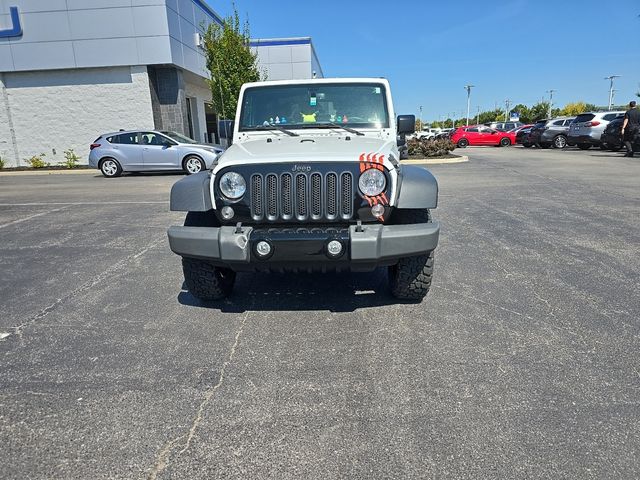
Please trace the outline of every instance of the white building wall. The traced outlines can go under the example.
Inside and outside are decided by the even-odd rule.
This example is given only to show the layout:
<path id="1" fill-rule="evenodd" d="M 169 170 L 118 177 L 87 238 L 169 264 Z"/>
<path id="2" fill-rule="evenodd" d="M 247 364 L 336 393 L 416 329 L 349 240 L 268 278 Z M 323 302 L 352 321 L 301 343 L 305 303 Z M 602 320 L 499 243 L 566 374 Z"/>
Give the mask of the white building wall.
<path id="1" fill-rule="evenodd" d="M 6 166 L 15 165 L 12 160 L 15 158 L 13 137 L 10 119 L 8 114 L 7 101 L 7 92 L 4 83 L 4 75 L 0 72 L 0 157 L 6 162 Z"/>
<path id="2" fill-rule="evenodd" d="M 7 166 L 26 166 L 26 160 L 35 154 L 46 153 L 45 160 L 53 165 L 64 160 L 64 151 L 72 147 L 83 163 L 87 162 L 89 145 L 101 134 L 128 128 L 154 129 L 149 82 L 146 67 L 137 66 L 28 72 L 17 72 L 3 73 L 9 109 L 0 98 L 0 140 L 9 140 L 8 144 L 0 143 L 0 155 L 8 161 Z M 9 111 L 15 132 L 15 149 L 5 132 Z"/>
<path id="3" fill-rule="evenodd" d="M 116 66 L 173 64 L 198 75 L 207 76 L 204 51 L 196 44 L 196 33 L 202 34 L 211 23 L 221 24 L 221 19 L 201 0 L 0 0 L 0 28 L 10 28 L 9 6 L 18 6 L 23 33 L 20 37 L 0 38 L 0 71 L 18 71 Z"/>
<path id="4" fill-rule="evenodd" d="M 317 78 L 322 78 L 323 74 L 310 38 L 293 38 L 291 39 L 260 39 L 252 40 L 252 50 L 257 56 L 259 70 L 270 80 L 310 79 L 314 77 L 314 71 Z"/>

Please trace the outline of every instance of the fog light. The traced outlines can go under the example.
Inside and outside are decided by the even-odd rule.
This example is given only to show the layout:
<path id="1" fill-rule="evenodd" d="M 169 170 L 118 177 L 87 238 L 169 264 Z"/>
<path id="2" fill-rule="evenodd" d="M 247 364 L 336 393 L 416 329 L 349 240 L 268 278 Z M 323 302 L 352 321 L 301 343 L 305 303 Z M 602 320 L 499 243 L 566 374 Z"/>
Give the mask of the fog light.
<path id="1" fill-rule="evenodd" d="M 328 253 L 332 256 L 337 256 L 341 254 L 342 252 L 343 247 L 342 243 L 336 240 L 331 240 L 327 245 L 327 249 Z"/>
<path id="2" fill-rule="evenodd" d="M 259 241 L 256 246 L 256 250 L 257 254 L 263 257 L 264 257 L 268 256 L 271 252 L 272 248 L 270 244 L 266 241 Z"/>
<path id="3" fill-rule="evenodd" d="M 384 214 L 384 206 L 380 204 L 376 204 L 371 208 L 371 212 L 373 216 L 378 217 L 382 217 Z"/>
<path id="4" fill-rule="evenodd" d="M 226 206 L 221 209 L 221 214 L 223 218 L 223 219 L 228 220 L 233 218 L 235 213 L 232 207 L 228 206 Z"/>

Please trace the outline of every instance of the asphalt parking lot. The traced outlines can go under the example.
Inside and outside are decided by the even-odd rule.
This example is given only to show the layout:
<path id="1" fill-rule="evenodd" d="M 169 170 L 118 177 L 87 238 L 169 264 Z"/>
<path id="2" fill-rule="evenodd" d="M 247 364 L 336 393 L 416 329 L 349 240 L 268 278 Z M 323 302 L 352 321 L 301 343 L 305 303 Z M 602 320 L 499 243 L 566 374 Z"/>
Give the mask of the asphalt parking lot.
<path id="1" fill-rule="evenodd" d="M 0 176 L 0 426 L 1 478 L 456 478 L 636 478 L 640 469 L 640 188 L 640 160 L 609 152 L 486 147 L 464 149 L 470 162 L 429 167 L 441 183 L 440 207 L 434 212 L 442 228 L 433 289 L 423 304 L 399 304 L 386 292 L 385 273 L 342 275 L 240 275 L 234 295 L 224 303 L 202 305 L 183 289 L 180 261 L 167 247 L 167 226 L 181 223 L 183 215 L 168 212 L 168 191 L 181 175 L 137 175 L 108 180 L 93 174 Z"/>

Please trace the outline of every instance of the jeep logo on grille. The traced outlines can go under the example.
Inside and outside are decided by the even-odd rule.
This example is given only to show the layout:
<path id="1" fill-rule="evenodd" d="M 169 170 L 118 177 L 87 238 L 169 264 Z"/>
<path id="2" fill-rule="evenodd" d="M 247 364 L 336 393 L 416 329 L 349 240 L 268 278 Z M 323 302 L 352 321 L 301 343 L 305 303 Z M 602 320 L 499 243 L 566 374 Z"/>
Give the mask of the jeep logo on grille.
<path id="1" fill-rule="evenodd" d="M 305 165 L 294 165 L 291 170 L 293 171 L 291 172 L 310 172 L 311 170 L 311 166 Z"/>

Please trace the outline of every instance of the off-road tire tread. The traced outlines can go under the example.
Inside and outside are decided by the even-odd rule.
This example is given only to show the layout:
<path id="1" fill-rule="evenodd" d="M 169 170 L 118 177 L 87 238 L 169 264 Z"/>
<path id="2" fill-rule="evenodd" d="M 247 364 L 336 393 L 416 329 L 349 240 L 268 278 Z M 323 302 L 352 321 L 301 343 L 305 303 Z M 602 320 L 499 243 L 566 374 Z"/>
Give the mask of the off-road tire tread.
<path id="1" fill-rule="evenodd" d="M 235 280 L 235 272 L 215 266 L 205 260 L 187 257 L 183 257 L 182 262 L 184 277 L 187 288 L 192 295 L 204 301 L 219 300 L 226 298 L 231 292 L 233 288 Z M 216 227 L 220 225 L 217 219 L 212 211 L 204 212 L 194 212 L 187 212 L 184 224 L 186 226 L 209 227 Z"/>
<path id="2" fill-rule="evenodd" d="M 224 270 L 219 268 L 206 261 L 187 257 L 182 257 L 182 263 L 184 276 L 188 291 L 195 297 L 205 301 L 221 300 L 229 296 L 232 290 L 235 279 L 235 272 L 228 270 Z"/>
<path id="3" fill-rule="evenodd" d="M 418 256 L 407 257 L 400 259 L 397 265 L 390 267 L 389 271 L 391 290 L 393 295 L 397 298 L 411 300 L 421 300 L 426 296 L 430 289 L 433 275 L 434 261 L 434 252 L 432 251 L 427 254 Z"/>
<path id="4" fill-rule="evenodd" d="M 409 257 L 405 257 L 399 260 L 398 264 L 389 267 L 388 271 L 390 288 L 392 293 L 396 298 L 410 300 L 420 300 L 424 298 L 430 289 L 433 274 L 434 258 L 434 252 L 432 251 L 427 254 Z M 431 213 L 429 209 L 398 209 L 394 213 L 391 219 L 391 224 L 406 224 L 427 223 L 432 221 Z"/>

